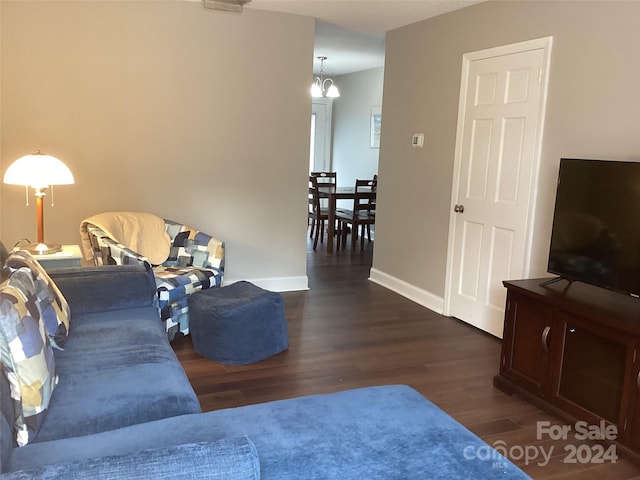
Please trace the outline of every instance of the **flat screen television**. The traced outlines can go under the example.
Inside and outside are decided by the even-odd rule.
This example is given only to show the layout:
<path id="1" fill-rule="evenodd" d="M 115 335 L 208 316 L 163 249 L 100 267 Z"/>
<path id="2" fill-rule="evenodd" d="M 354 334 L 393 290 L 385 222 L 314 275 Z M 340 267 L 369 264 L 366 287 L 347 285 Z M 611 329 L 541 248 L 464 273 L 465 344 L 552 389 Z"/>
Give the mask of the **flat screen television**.
<path id="1" fill-rule="evenodd" d="M 560 164 L 548 267 L 548 271 L 570 281 L 578 281 L 640 297 L 640 163 L 634 162 L 562 158 Z"/>

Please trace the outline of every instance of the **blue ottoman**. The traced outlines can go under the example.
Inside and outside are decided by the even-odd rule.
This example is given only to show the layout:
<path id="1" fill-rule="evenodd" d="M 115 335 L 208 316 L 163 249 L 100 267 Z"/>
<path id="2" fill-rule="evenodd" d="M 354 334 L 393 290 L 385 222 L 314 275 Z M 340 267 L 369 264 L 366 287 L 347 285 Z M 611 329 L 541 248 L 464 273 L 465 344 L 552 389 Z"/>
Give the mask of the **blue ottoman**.
<path id="1" fill-rule="evenodd" d="M 284 312 L 284 303 L 281 294 L 262 289 L 249 282 L 242 281 L 223 287 L 198 291 L 190 296 L 189 301 L 190 331 L 194 348 L 197 353 L 209 359 L 228 365 L 243 365 L 257 362 L 286 350 L 289 346 L 288 333 Z"/>

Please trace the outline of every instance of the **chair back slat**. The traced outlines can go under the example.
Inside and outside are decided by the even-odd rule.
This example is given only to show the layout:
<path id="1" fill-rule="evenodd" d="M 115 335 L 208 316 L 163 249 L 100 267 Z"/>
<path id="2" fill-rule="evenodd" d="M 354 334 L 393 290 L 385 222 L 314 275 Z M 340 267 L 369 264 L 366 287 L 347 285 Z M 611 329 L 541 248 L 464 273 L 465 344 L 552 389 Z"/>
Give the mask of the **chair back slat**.
<path id="1" fill-rule="evenodd" d="M 319 183 L 337 183 L 337 172 L 332 172 L 317 171 L 313 172 L 310 172 L 310 176 L 317 178 Z"/>
<path id="2" fill-rule="evenodd" d="M 328 213 L 326 209 L 322 209 L 320 201 L 321 197 L 321 191 L 319 187 L 318 177 L 310 175 L 309 177 L 308 200 L 308 217 L 311 221 L 311 231 L 310 236 L 314 237 L 313 249 L 316 250 L 318 239 L 319 237 L 321 242 L 323 241 L 324 223 L 328 218 Z"/>
<path id="3" fill-rule="evenodd" d="M 309 209 L 309 213 L 316 213 L 320 211 L 320 207 L 318 185 L 317 178 L 310 175 L 309 180 L 308 199 Z"/>
<path id="4" fill-rule="evenodd" d="M 337 172 L 313 171 L 315 172 L 310 172 L 310 176 L 315 178 L 320 189 L 319 191 L 320 197 L 325 199 L 320 201 L 320 205 L 325 208 L 328 206 L 328 202 L 326 199 L 326 193 L 328 193 L 331 188 L 335 189 L 337 186 Z"/>
<path id="5" fill-rule="evenodd" d="M 354 217 L 362 214 L 359 212 L 363 212 L 369 215 L 375 214 L 377 189 L 377 176 L 370 180 L 357 179 L 355 183 L 355 192 L 353 214 L 354 212 Z"/>

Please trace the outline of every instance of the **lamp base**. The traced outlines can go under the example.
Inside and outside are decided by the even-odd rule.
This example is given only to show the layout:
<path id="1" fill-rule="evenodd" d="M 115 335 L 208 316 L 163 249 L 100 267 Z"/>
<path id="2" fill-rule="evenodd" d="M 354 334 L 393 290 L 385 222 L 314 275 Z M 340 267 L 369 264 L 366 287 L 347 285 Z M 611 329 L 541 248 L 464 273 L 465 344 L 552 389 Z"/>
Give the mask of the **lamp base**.
<path id="1" fill-rule="evenodd" d="M 55 253 L 62 251 L 62 246 L 57 244 L 37 243 L 39 244 L 29 244 L 25 246 L 21 246 L 20 249 L 25 250 L 32 254 L 37 255 L 47 255 Z"/>

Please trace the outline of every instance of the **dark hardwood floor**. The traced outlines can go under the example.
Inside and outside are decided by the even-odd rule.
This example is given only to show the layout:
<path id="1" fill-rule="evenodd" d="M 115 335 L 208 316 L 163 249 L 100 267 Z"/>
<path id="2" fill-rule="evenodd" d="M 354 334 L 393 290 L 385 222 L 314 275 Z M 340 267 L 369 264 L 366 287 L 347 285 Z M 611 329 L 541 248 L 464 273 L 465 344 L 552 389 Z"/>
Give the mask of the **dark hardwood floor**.
<path id="1" fill-rule="evenodd" d="M 511 459 L 535 479 L 640 479 L 640 467 L 622 456 L 614 463 L 566 463 L 570 449 L 584 442 L 537 439 L 536 422 L 547 421 L 560 425 L 564 423 L 521 399 L 504 394 L 492 386 L 492 380 L 498 369 L 500 352 L 499 340 L 457 320 L 441 316 L 368 280 L 372 257 L 372 244 L 365 243 L 365 250 L 343 251 L 328 255 L 320 244 L 317 252 L 308 251 L 309 292 L 284 292 L 290 343 L 290 348 L 283 353 L 253 365 L 230 367 L 206 359 L 193 352 L 190 336 L 172 343 L 205 411 L 307 395 L 382 384 L 406 384 L 413 387 L 490 444 L 506 448 Z M 546 466 L 541 456 L 527 461 L 519 456 L 525 451 L 538 454 L 549 452 L 552 447 L 552 454 Z"/>

